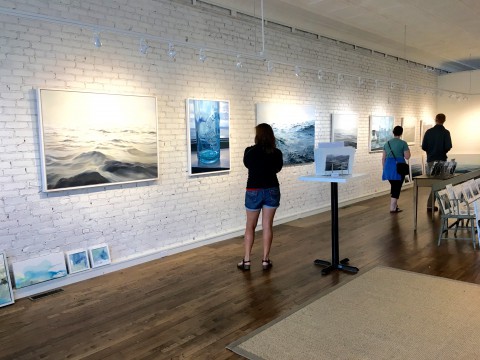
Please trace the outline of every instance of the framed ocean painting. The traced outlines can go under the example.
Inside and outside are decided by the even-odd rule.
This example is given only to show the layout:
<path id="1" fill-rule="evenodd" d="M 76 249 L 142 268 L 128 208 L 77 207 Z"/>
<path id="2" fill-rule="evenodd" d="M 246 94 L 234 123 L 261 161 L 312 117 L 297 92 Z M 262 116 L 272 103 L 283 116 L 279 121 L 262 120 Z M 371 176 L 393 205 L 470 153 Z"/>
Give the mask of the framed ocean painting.
<path id="1" fill-rule="evenodd" d="M 187 99 L 186 103 L 187 123 L 188 163 L 189 175 L 199 175 L 211 173 L 230 172 L 230 145 L 229 141 L 230 115 L 230 102 L 226 100 Z"/>
<path id="2" fill-rule="evenodd" d="M 401 125 L 403 129 L 403 132 L 402 139 L 407 142 L 408 145 L 414 145 L 415 143 L 416 123 L 416 119 L 407 117 L 403 117 L 405 118 L 402 118 Z"/>
<path id="3" fill-rule="evenodd" d="M 393 137 L 394 120 L 394 116 L 384 116 L 370 115 L 369 142 L 369 152 L 381 152 L 386 142 Z"/>
<path id="4" fill-rule="evenodd" d="M 156 98 L 152 96 L 128 95 L 52 89 L 37 89 L 42 179 L 42 191 L 49 192 L 96 186 L 102 186 L 135 182 L 156 180 L 158 175 L 157 120 Z"/>
<path id="5" fill-rule="evenodd" d="M 355 114 L 344 114 L 341 113 L 337 114 L 331 114 L 331 141 L 334 142 L 343 141 L 345 146 L 349 146 L 357 148 L 358 130 L 358 116 Z"/>
<path id="6" fill-rule="evenodd" d="M 314 162 L 315 130 L 315 107 L 310 105 L 305 105 L 274 103 L 260 103 L 256 105 L 256 124 L 267 123 L 272 126 L 276 140 L 276 146 L 283 152 L 284 165 L 290 165 L 312 163 Z"/>
<path id="7" fill-rule="evenodd" d="M 100 244 L 98 245 L 92 246 L 88 248 L 88 250 L 90 257 L 90 261 L 92 268 L 95 268 L 101 266 L 107 265 L 111 263 L 109 248 L 107 244 Z"/>
<path id="8" fill-rule="evenodd" d="M 77 249 L 79 250 L 74 250 L 66 252 L 66 256 L 68 271 L 69 274 L 71 274 L 83 271 L 90 269 L 90 265 L 88 253 L 87 249 Z"/>
<path id="9" fill-rule="evenodd" d="M 7 260 L 5 252 L 0 252 L 0 307 L 6 306 L 14 303 L 14 298 L 11 281 L 8 267 Z"/>
<path id="10" fill-rule="evenodd" d="M 12 263 L 13 275 L 16 288 L 21 288 L 43 282 L 66 276 L 67 274 L 67 270 L 65 262 L 64 254 L 60 252 L 56 253 L 53 253 L 43 256 Z"/>

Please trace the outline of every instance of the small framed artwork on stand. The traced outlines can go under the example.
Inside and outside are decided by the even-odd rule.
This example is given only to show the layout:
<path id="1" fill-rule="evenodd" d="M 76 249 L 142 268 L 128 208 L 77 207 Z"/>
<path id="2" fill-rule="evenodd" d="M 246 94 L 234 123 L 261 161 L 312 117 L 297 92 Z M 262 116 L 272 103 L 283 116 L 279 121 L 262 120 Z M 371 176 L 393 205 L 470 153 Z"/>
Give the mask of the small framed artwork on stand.
<path id="1" fill-rule="evenodd" d="M 351 175 L 354 162 L 355 148 L 349 146 L 347 147 L 319 147 L 315 149 L 315 167 L 316 175 L 327 175 L 334 176 Z"/>
<path id="2" fill-rule="evenodd" d="M 5 252 L 0 252 L 0 307 L 6 306 L 14 303 L 14 298 L 11 281 L 8 267 L 7 260 Z"/>
<path id="3" fill-rule="evenodd" d="M 75 250 L 69 251 L 66 254 L 68 273 L 71 274 L 83 271 L 90 269 L 90 265 L 88 253 L 86 249 L 79 249 Z"/>
<path id="4" fill-rule="evenodd" d="M 108 244 L 101 244 L 93 246 L 92 246 L 88 248 L 89 256 L 90 254 L 90 259 L 91 267 L 94 268 L 110 264 L 111 262 L 110 254 Z"/>

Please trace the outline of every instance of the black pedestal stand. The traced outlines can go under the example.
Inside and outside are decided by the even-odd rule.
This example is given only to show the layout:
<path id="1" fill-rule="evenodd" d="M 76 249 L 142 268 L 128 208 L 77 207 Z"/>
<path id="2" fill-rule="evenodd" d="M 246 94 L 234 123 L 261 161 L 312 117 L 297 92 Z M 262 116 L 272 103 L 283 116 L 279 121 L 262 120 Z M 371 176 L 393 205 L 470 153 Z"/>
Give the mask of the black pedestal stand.
<path id="1" fill-rule="evenodd" d="M 359 268 L 348 265 L 349 260 L 347 257 L 339 262 L 339 244 L 338 209 L 338 183 L 332 181 L 331 186 L 331 210 L 332 232 L 332 260 L 331 262 L 323 260 L 317 259 L 314 262 L 315 265 L 323 266 L 325 267 L 322 271 L 322 275 L 326 275 L 335 270 L 341 270 L 353 273 L 357 273 L 359 270 Z"/>

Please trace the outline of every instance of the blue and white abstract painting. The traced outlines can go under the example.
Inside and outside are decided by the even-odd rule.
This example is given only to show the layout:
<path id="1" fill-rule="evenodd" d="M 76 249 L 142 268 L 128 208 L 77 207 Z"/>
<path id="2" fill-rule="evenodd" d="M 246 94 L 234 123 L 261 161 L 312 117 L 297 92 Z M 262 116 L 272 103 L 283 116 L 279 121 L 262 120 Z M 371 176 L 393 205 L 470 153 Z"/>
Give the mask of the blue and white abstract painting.
<path id="1" fill-rule="evenodd" d="M 13 292 L 10 279 L 8 267 L 5 253 L 1 251 L 0 256 L 0 307 L 8 305 L 14 303 L 14 299 Z"/>
<path id="2" fill-rule="evenodd" d="M 111 261 L 109 249 L 107 244 L 102 244 L 90 247 L 89 246 L 90 259 L 92 268 L 93 268 L 109 264 L 111 263 Z"/>
<path id="3" fill-rule="evenodd" d="M 381 116 L 372 115 L 370 118 L 370 132 L 369 143 L 370 147 L 369 152 L 379 152 L 383 151 L 383 147 L 389 139 L 393 138 L 394 118 L 393 116 Z"/>
<path id="4" fill-rule="evenodd" d="M 256 105 L 256 118 L 257 124 L 263 123 L 267 123 L 272 126 L 276 139 L 277 148 L 281 150 L 283 154 L 284 164 L 287 165 L 314 163 L 315 127 L 315 106 L 303 105 L 272 103 L 260 103 Z"/>
<path id="5" fill-rule="evenodd" d="M 67 274 L 67 270 L 63 253 L 58 252 L 39 257 L 17 262 L 12 264 L 13 274 L 16 288 L 21 288 L 39 283 L 66 276 Z"/>
<path id="6" fill-rule="evenodd" d="M 89 269 L 90 267 L 87 250 L 85 249 L 80 249 L 67 252 L 66 256 L 67 258 L 67 264 L 70 275 L 71 274 Z"/>

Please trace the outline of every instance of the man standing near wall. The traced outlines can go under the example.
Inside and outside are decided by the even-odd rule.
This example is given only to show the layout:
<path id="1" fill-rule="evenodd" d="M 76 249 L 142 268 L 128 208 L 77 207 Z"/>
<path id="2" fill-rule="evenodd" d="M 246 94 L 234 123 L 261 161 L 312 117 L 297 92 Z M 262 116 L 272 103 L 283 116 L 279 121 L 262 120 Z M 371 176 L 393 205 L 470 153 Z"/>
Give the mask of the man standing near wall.
<path id="1" fill-rule="evenodd" d="M 434 162 L 437 161 L 447 161 L 447 153 L 452 147 L 452 143 L 449 131 L 443 125 L 446 120 L 446 116 L 442 113 L 436 115 L 435 122 L 435 126 L 427 130 L 424 135 L 422 143 L 422 148 L 427 154 L 427 159 L 426 172 L 429 174 Z M 427 211 L 437 210 L 437 208 L 432 209 L 432 194 L 430 194 L 427 204 Z"/>

